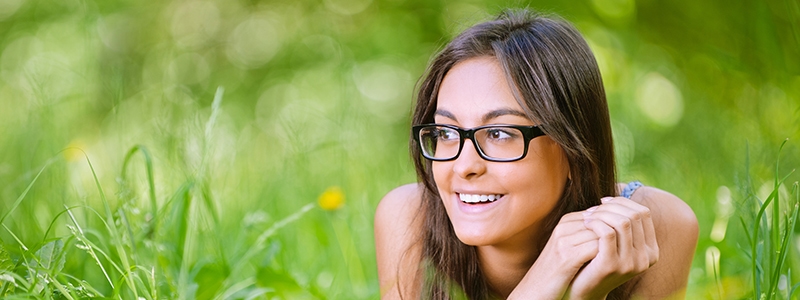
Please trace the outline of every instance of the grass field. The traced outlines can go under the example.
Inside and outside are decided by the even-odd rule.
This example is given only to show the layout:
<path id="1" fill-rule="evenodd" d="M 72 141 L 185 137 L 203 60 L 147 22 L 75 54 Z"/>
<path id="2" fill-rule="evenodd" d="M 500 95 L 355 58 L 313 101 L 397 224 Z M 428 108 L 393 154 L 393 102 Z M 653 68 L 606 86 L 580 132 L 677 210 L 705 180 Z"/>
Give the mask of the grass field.
<path id="1" fill-rule="evenodd" d="M 688 299 L 787 299 L 800 281 L 797 231 L 800 128 L 800 4 L 787 0 L 745 3 L 678 1 L 673 2 L 590 0 L 567 4 L 556 1 L 525 2 L 388 0 L 256 1 L 85 1 L 0 0 L 0 297 L 11 299 L 45 298 L 186 299 L 370 299 L 379 298 L 372 231 L 374 209 L 381 197 L 393 187 L 416 180 L 407 147 L 413 87 L 432 54 L 456 32 L 507 7 L 529 6 L 560 14 L 577 25 L 595 52 L 602 71 L 611 110 L 620 181 L 640 180 L 678 195 L 693 208 L 700 222 L 700 238 L 689 282 Z"/>

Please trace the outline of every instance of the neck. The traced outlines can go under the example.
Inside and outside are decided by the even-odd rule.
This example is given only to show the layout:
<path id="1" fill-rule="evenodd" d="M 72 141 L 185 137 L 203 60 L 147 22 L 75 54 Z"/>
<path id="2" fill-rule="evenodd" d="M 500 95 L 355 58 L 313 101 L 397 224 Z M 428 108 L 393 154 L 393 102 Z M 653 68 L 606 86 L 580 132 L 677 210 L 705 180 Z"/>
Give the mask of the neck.
<path id="1" fill-rule="evenodd" d="M 510 240 L 502 244 L 489 245 L 477 247 L 478 255 L 482 272 L 491 290 L 503 299 L 507 298 L 508 296 L 522 279 L 538 257 L 540 249 L 537 248 L 539 238 L 529 236 Z"/>

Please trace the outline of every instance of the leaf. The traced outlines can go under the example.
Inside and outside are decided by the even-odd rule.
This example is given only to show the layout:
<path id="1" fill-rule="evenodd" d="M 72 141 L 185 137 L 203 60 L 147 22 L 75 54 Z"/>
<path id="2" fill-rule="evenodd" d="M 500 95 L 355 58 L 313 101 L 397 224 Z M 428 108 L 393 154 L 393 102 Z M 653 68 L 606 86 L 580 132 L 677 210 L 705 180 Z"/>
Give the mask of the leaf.
<path id="1" fill-rule="evenodd" d="M 194 277 L 194 282 L 198 284 L 198 289 L 196 293 L 197 299 L 212 299 L 214 295 L 216 295 L 221 288 L 224 281 L 230 274 L 230 268 L 219 262 L 213 263 L 203 265 Z"/>
<path id="2" fill-rule="evenodd" d="M 60 272 L 63 268 L 65 263 L 66 258 L 63 254 L 64 243 L 62 239 L 56 239 L 46 244 L 39 249 L 35 254 L 38 259 L 34 264 L 35 266 L 37 262 L 39 266 L 47 270 L 51 270 L 56 272 Z"/>
<path id="3" fill-rule="evenodd" d="M 304 294 L 304 290 L 298 282 L 289 274 L 283 271 L 276 270 L 268 267 L 266 268 L 259 268 L 257 271 L 257 285 L 261 287 L 266 287 L 274 289 L 276 293 L 283 296 L 288 299 L 295 298 L 290 296 L 295 295 Z"/>

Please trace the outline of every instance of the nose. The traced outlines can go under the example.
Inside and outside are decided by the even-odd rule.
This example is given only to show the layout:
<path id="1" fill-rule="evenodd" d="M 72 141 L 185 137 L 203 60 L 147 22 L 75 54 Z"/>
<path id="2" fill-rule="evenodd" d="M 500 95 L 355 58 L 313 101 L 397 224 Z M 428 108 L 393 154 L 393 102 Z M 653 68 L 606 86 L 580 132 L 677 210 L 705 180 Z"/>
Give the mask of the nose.
<path id="1" fill-rule="evenodd" d="M 453 168 L 453 172 L 460 177 L 466 179 L 470 179 L 482 175 L 486 170 L 486 161 L 480 157 L 472 141 L 470 140 L 465 140 L 461 153 L 454 161 Z"/>

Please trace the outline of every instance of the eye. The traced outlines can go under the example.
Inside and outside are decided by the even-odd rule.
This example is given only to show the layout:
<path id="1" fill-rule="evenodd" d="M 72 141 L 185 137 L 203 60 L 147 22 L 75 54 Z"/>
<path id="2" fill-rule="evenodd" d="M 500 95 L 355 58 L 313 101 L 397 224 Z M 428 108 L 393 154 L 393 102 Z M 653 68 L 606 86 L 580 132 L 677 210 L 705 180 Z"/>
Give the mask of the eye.
<path id="1" fill-rule="evenodd" d="M 509 140 L 514 139 L 519 137 L 519 134 L 514 129 L 508 128 L 491 128 L 487 130 L 487 138 L 491 140 L 501 141 L 502 140 Z"/>
<path id="2" fill-rule="evenodd" d="M 459 140 L 459 136 L 458 132 L 452 129 L 444 127 L 438 129 L 436 136 L 441 141 L 450 141 Z"/>

